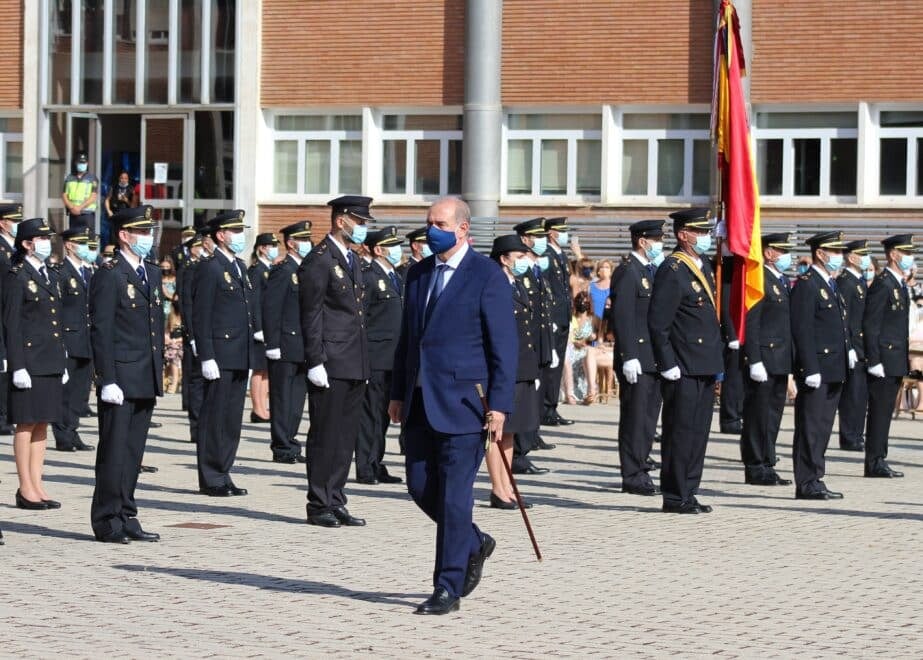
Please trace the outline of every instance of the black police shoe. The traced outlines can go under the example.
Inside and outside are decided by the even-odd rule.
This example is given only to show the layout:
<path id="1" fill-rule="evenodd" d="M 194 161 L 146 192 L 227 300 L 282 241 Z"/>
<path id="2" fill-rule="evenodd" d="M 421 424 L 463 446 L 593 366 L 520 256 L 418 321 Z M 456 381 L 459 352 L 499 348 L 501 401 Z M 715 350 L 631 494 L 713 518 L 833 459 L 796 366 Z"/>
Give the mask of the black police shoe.
<path id="1" fill-rule="evenodd" d="M 460 606 L 460 598 L 451 596 L 445 588 L 436 588 L 430 597 L 416 608 L 415 613 L 423 615 L 442 615 L 450 612 L 459 610 Z"/>

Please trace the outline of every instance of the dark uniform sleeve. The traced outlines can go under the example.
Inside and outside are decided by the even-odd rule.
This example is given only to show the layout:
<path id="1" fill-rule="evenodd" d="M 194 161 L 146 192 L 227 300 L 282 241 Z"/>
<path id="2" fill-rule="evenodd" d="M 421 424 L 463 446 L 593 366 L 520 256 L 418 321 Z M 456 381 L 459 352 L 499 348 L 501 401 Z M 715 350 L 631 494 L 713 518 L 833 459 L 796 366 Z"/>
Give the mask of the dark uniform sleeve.
<path id="1" fill-rule="evenodd" d="M 323 348 L 324 314 L 324 300 L 329 281 L 330 268 L 326 254 L 312 250 L 302 264 L 299 274 L 299 292 L 300 312 L 306 364 L 309 369 L 325 363 L 327 359 Z"/>
<path id="2" fill-rule="evenodd" d="M 513 412 L 515 384 L 518 362 L 518 332 L 513 310 L 512 290 L 503 271 L 498 266 L 495 272 L 487 281 L 481 300 L 481 318 L 484 329 L 485 349 L 490 377 L 486 393 L 490 408 L 508 414 Z"/>
<path id="3" fill-rule="evenodd" d="M 99 377 L 101 387 L 116 383 L 115 352 L 114 347 L 115 319 L 118 302 L 117 278 L 110 267 L 103 267 L 91 278 L 89 309 L 91 324 L 91 341 L 95 370 Z"/>
<path id="4" fill-rule="evenodd" d="M 23 335 L 21 325 L 21 314 L 23 291 L 23 285 L 16 273 L 8 271 L 4 278 L 4 294 L 2 299 L 3 321 L 3 326 L 6 337 L 8 369 L 9 374 L 25 367 L 25 359 L 21 339 Z"/>
<path id="5" fill-rule="evenodd" d="M 676 269 L 675 271 L 669 258 L 657 271 L 648 316 L 648 323 L 654 355 L 658 371 L 663 372 L 679 365 L 671 343 L 670 336 L 673 320 L 680 305 L 682 293 Z"/>
<path id="6" fill-rule="evenodd" d="M 815 298 L 816 292 L 815 285 L 811 282 L 809 277 L 802 277 L 792 291 L 791 304 L 792 332 L 796 351 L 796 357 L 800 370 L 801 375 L 808 376 L 821 373 L 814 336 L 814 323 L 816 302 Z"/>
<path id="7" fill-rule="evenodd" d="M 219 264 L 208 261 L 201 264 L 197 269 L 194 298 L 197 302 L 194 317 L 194 333 L 198 357 L 201 362 L 215 359 L 215 353 L 212 338 L 212 331 L 214 306 L 217 297 L 220 274 L 223 270 Z"/>
<path id="8" fill-rule="evenodd" d="M 610 292 L 610 308 L 608 312 L 609 322 L 615 333 L 615 349 L 623 362 L 639 358 L 638 349 L 638 338 L 642 336 L 638 329 L 638 323 L 647 323 L 647 319 L 638 319 L 634 313 L 634 303 L 637 293 L 634 281 L 631 275 L 630 266 L 626 263 L 617 270 L 612 282 Z"/>
<path id="9" fill-rule="evenodd" d="M 289 284 L 288 270 L 281 263 L 270 270 L 268 279 L 261 295 L 261 306 L 262 326 L 264 337 L 264 345 L 267 350 L 281 348 L 281 329 L 282 311 L 286 290 Z"/>
<path id="10" fill-rule="evenodd" d="M 869 368 L 882 363 L 879 341 L 886 306 L 888 303 L 889 289 L 885 284 L 882 277 L 876 277 L 868 292 L 863 322 L 863 326 L 865 353 Z"/>
<path id="11" fill-rule="evenodd" d="M 745 318 L 745 342 L 742 348 L 748 364 L 751 365 L 762 362 L 762 358 L 760 342 L 762 315 L 763 309 L 765 306 L 765 296 L 747 311 Z"/>

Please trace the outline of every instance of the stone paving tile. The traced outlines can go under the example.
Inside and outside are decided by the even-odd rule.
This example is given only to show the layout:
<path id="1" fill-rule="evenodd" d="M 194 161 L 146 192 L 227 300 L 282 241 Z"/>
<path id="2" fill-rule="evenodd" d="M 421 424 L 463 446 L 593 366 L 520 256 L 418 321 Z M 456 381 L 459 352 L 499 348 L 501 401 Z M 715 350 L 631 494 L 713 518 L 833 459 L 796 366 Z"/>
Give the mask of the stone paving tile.
<path id="1" fill-rule="evenodd" d="M 923 573 L 919 568 L 923 518 L 923 421 L 896 421 L 890 459 L 908 477 L 896 481 L 863 479 L 861 455 L 829 450 L 827 483 L 847 496 L 840 502 L 796 502 L 791 488 L 745 487 L 735 438 L 715 432 L 709 446 L 700 500 L 716 506 L 711 516 L 669 516 L 659 512 L 660 500 L 620 494 L 616 462 L 617 405 L 562 407 L 578 424 L 542 432 L 558 449 L 535 453 L 535 462 L 553 471 L 519 480 L 523 492 L 536 506 L 529 512 L 546 561 L 536 563 L 518 513 L 487 508 L 489 485 L 482 470 L 477 487 L 476 521 L 499 540 L 480 587 L 456 616 L 429 618 L 412 615 L 413 607 L 430 593 L 434 529 L 410 501 L 403 486 L 348 485 L 351 511 L 370 520 L 366 528 L 323 530 L 304 524 L 304 466 L 271 463 L 266 426 L 246 424 L 234 481 L 250 490 L 248 498 L 210 499 L 196 494 L 195 457 L 177 395 L 162 399 L 155 418 L 165 426 L 152 432 L 145 461 L 161 471 L 141 476 L 137 495 L 143 526 L 163 535 L 162 543 L 119 547 L 92 542 L 89 524 L 94 454 L 47 453 L 48 492 L 65 503 L 61 511 L 27 512 L 12 507 L 16 481 L 10 438 L 0 438 L 0 523 L 8 543 L 0 551 L 0 656 L 258 657 L 378 656 L 386 658 L 471 656 L 484 658 L 717 656 L 730 658 L 863 656 L 918 657 L 923 653 Z M 790 475 L 792 420 L 790 408 L 783 421 L 780 472 Z M 95 420 L 85 420 L 84 439 L 95 444 Z M 211 530 L 174 527 L 188 522 L 222 525 Z M 403 474 L 399 455 L 388 454 L 392 473 Z"/>

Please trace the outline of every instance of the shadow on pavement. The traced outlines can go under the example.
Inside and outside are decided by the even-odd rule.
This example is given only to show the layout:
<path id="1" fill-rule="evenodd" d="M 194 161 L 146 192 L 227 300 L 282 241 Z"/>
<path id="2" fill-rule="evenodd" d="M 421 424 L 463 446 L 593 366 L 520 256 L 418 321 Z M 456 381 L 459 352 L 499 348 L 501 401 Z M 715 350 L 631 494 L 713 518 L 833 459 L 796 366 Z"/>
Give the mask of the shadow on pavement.
<path id="1" fill-rule="evenodd" d="M 32 535 L 43 536 L 60 539 L 65 539 L 81 541 L 96 541 L 92 534 L 84 534 L 40 526 L 27 523 L 15 522 L 4 522 L 3 527 L 3 531 L 8 533 Z"/>
<path id="2" fill-rule="evenodd" d="M 754 504 L 738 503 L 728 503 L 721 506 L 740 508 L 773 510 L 841 516 L 847 516 L 863 518 L 876 518 L 884 520 L 906 520 L 923 522 L 923 514 L 911 513 L 897 513 L 853 510 L 847 509 L 799 507 L 762 506 Z"/>
<path id="3" fill-rule="evenodd" d="M 353 590 L 329 583 L 305 580 L 299 580 L 239 572 L 228 572 L 200 569 L 191 569 L 121 564 L 112 567 L 120 570 L 164 574 L 188 579 L 214 582 L 231 585 L 238 585 L 280 592 L 328 595 L 374 603 L 408 606 L 414 606 L 419 603 L 407 599 L 412 598 L 418 600 L 426 599 L 430 594 L 374 592 Z"/>

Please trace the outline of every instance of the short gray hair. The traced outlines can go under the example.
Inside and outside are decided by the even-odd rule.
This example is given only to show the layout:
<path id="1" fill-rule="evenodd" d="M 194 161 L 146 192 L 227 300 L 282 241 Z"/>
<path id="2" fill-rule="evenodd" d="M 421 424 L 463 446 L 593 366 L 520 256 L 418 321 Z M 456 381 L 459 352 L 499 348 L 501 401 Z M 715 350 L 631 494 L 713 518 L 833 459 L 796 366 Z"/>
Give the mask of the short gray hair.
<path id="1" fill-rule="evenodd" d="M 466 221 L 470 226 L 471 214 L 470 207 L 462 198 L 454 196 L 445 196 L 438 199 L 432 204 L 430 208 L 445 204 L 451 204 L 454 209 L 454 216 L 456 223 L 456 227 Z"/>

